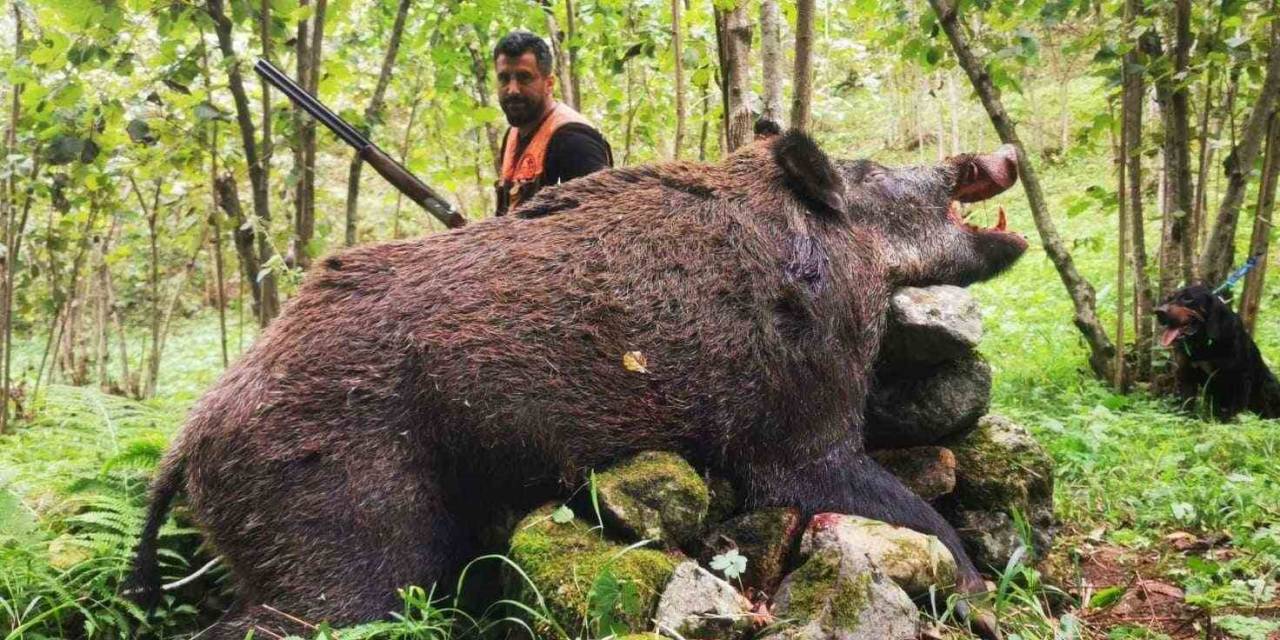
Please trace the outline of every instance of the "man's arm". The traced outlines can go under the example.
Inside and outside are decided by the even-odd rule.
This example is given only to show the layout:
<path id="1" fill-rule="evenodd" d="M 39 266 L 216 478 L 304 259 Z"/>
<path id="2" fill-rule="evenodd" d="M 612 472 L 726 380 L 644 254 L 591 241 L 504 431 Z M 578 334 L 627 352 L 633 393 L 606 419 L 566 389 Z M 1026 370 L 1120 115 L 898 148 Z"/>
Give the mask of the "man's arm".
<path id="1" fill-rule="evenodd" d="M 611 166 L 611 153 L 607 143 L 599 133 L 587 127 L 575 124 L 570 124 L 558 129 L 549 142 L 544 167 L 543 184 L 550 185 L 571 180 L 607 168 Z"/>

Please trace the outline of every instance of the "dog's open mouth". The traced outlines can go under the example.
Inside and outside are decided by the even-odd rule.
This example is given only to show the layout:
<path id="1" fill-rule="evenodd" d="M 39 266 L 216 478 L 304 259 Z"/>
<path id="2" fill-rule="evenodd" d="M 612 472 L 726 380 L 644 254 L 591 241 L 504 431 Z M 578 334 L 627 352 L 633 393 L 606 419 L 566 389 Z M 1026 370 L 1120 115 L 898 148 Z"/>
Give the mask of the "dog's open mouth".
<path id="1" fill-rule="evenodd" d="M 1201 314 L 1194 310 L 1183 306 L 1169 304 L 1156 308 L 1157 320 L 1163 328 L 1160 339 L 1161 343 L 1165 348 L 1171 346 L 1179 339 L 1193 335 L 1199 330 L 1202 319 Z"/>
<path id="2" fill-rule="evenodd" d="M 1163 330 L 1161 337 L 1161 344 L 1165 347 L 1169 347 L 1180 338 L 1191 333 L 1189 326 L 1178 326 L 1174 327 L 1168 327 Z"/>

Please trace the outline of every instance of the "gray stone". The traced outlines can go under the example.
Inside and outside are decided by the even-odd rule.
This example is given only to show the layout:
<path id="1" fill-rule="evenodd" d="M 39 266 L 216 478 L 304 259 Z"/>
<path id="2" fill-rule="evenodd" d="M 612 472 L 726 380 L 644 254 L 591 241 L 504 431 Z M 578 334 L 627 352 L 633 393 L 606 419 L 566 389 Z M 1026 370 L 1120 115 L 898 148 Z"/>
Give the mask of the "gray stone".
<path id="1" fill-rule="evenodd" d="M 801 566 L 785 578 L 776 596 L 773 612 L 778 619 L 792 623 L 767 637 L 788 640 L 908 640 L 916 637 L 919 621 L 919 613 L 908 595 L 888 577 L 876 571 L 853 572 L 842 559 L 840 550 L 825 549 L 811 555 Z"/>
<path id="2" fill-rule="evenodd" d="M 834 550 L 840 554 L 843 572 L 853 574 L 869 573 L 877 570 L 891 579 L 910 595 L 920 595 L 928 592 L 932 585 L 945 590 L 955 585 L 956 564 L 951 554 L 937 538 L 910 529 L 856 516 L 830 513 L 814 515 L 801 540 L 800 551 L 803 556 Z"/>
<path id="3" fill-rule="evenodd" d="M 988 409 L 991 386 L 991 368 L 977 355 L 969 355 L 962 358 L 945 362 L 926 371 L 897 373 L 880 371 L 869 395 L 866 415 L 868 446 L 874 448 L 903 447 L 935 444 L 947 437 L 971 428 Z"/>
<path id="4" fill-rule="evenodd" d="M 886 449 L 872 452 L 871 456 L 882 466 L 901 480 L 909 488 L 923 499 L 928 501 L 951 492 L 956 486 L 956 459 L 953 453 L 945 447 L 931 446 L 921 446 L 902 449 Z"/>
<path id="5" fill-rule="evenodd" d="M 1053 513 L 1053 463 L 1051 458 L 1025 428 L 1001 416 L 989 415 L 982 418 L 975 429 L 948 443 L 957 459 L 957 489 L 944 500 L 944 512 L 951 514 L 957 527 L 976 532 L 985 529 L 980 523 L 995 523 L 1002 514 L 1006 519 L 1016 511 L 1023 514 L 1031 528 L 1033 551 L 1043 554 L 1051 545 L 1055 524 Z M 966 538 L 966 545 L 984 550 L 988 563 L 1003 568 L 1009 550 L 1005 534 L 992 533 L 993 541 L 983 541 Z M 1008 530 L 1015 530 L 1010 518 Z"/>
<path id="6" fill-rule="evenodd" d="M 656 617 L 659 632 L 690 639 L 731 639 L 741 637 L 752 628 L 751 603 L 730 584 L 718 578 L 692 561 L 686 561 L 677 566 L 659 601 Z"/>
<path id="7" fill-rule="evenodd" d="M 965 548 L 980 571 L 989 572 L 998 572 L 1003 571 L 1018 547 L 1022 545 L 1021 539 L 1012 519 L 1006 513 L 987 511 L 956 511 L 951 514 L 949 519 L 964 543 Z"/>
<path id="8" fill-rule="evenodd" d="M 710 497 L 707 486 L 692 467 L 682 457 L 666 452 L 644 452 L 616 465 L 597 475 L 596 488 L 602 513 L 612 527 L 632 539 L 656 539 L 672 550 L 698 539 L 708 510 Z"/>
<path id="9" fill-rule="evenodd" d="M 882 348 L 882 361 L 894 367 L 919 367 L 933 365 L 963 356 L 973 350 L 982 338 L 982 317 L 979 307 L 967 290 L 957 286 L 939 285 L 921 288 L 906 287 L 896 290 L 891 298 L 886 335 Z"/>

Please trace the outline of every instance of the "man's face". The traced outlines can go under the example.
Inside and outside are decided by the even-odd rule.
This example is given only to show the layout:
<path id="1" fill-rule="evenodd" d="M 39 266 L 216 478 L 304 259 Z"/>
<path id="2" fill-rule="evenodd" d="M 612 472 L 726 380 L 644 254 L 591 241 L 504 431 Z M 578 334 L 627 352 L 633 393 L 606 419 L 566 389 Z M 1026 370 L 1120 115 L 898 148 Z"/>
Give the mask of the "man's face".
<path id="1" fill-rule="evenodd" d="M 531 52 L 524 52 L 518 57 L 510 57 L 504 54 L 499 54 L 496 59 L 496 68 L 498 83 L 498 95 L 501 108 L 505 114 L 510 125 L 514 127 L 520 127 L 532 124 L 541 116 L 547 103 L 551 98 L 554 81 L 553 76 L 543 74 L 539 71 L 535 55 Z"/>

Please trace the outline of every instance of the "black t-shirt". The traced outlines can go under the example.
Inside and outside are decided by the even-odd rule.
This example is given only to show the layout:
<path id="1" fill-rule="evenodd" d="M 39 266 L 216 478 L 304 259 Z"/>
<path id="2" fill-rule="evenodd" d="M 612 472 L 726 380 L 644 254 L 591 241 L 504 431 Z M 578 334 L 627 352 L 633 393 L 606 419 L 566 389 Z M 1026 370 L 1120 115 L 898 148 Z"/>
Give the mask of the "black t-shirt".
<path id="1" fill-rule="evenodd" d="M 544 186 L 568 181 L 612 166 L 611 151 L 608 144 L 599 132 L 584 124 L 573 123 L 562 126 L 554 133 L 548 143 L 543 175 L 541 181 Z"/>
<path id="2" fill-rule="evenodd" d="M 525 194 L 526 199 L 543 186 L 553 185 L 569 181 L 612 166 L 612 152 L 608 143 L 598 131 L 588 125 L 580 123 L 568 123 L 557 129 L 548 142 L 543 165 L 543 173 L 532 190 Z M 496 215 L 505 215 L 507 211 L 502 187 L 498 186 L 499 207 Z M 520 155 L 532 138 L 532 134 L 527 138 L 520 138 L 517 143 L 516 156 Z M 507 137 L 504 136 L 499 158 L 505 156 Z"/>

